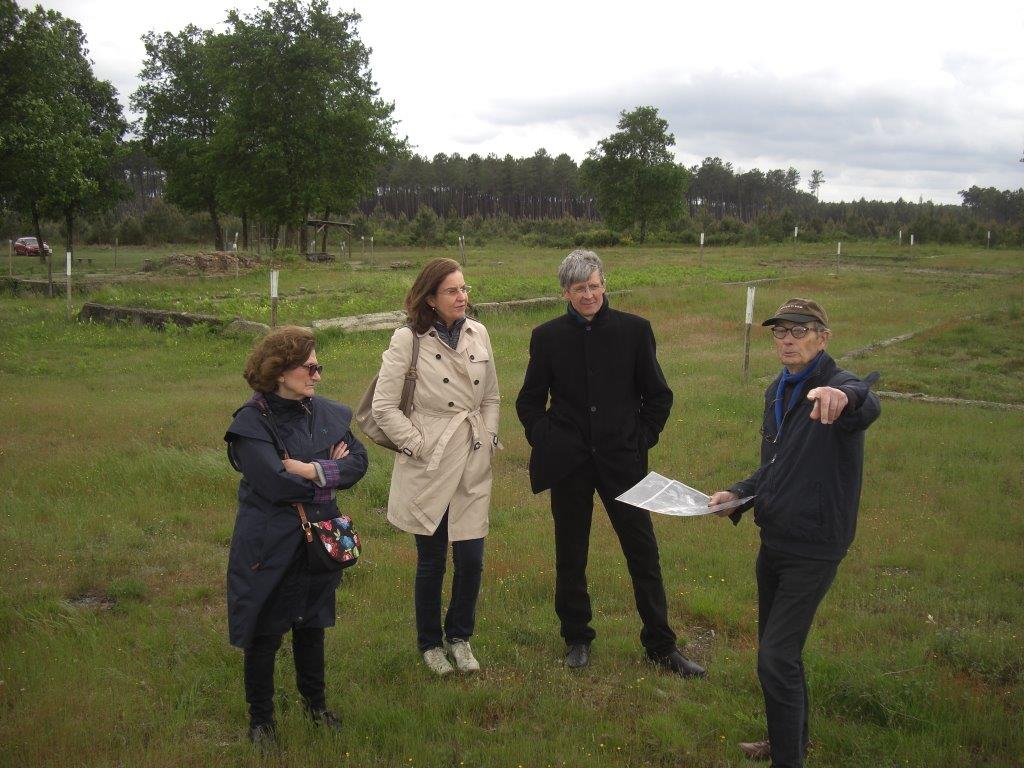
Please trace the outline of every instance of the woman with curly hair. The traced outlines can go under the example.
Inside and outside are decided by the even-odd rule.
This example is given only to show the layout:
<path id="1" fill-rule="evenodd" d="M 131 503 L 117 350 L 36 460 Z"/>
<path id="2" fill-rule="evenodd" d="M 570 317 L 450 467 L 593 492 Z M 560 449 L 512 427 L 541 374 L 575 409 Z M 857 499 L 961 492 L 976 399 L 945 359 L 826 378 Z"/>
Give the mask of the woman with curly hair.
<path id="1" fill-rule="evenodd" d="M 341 404 L 314 394 L 324 369 L 317 361 L 314 335 L 305 328 L 282 327 L 259 340 L 249 357 L 243 375 L 255 394 L 237 411 L 225 436 L 230 462 L 241 474 L 237 512 L 228 563 L 227 596 L 230 643 L 244 650 L 244 680 L 250 719 L 249 738 L 255 745 L 266 746 L 277 740 L 273 708 L 275 656 L 285 633 L 291 630 L 297 685 L 306 712 L 314 724 L 340 731 L 339 718 L 327 707 L 324 674 L 324 629 L 335 624 L 335 592 L 341 580 L 341 571 L 325 571 L 310 562 L 301 520 L 293 504 L 301 503 L 310 524 L 341 518 L 336 492 L 351 487 L 365 474 L 368 464 L 367 452 L 350 431 L 351 409 Z"/>

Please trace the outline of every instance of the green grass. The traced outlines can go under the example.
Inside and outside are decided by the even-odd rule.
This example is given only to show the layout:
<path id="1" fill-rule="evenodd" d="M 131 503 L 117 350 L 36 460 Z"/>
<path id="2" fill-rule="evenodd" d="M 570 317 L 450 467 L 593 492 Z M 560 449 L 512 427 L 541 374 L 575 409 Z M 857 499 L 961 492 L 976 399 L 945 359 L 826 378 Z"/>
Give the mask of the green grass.
<path id="1" fill-rule="evenodd" d="M 1024 315 L 1019 304 L 1006 311 L 987 312 L 965 321 L 950 320 L 924 332 L 905 342 L 876 352 L 864 359 L 864 364 L 875 366 L 884 372 L 883 388 L 906 392 L 922 392 L 941 396 L 1012 403 L 1024 403 Z"/>
<path id="2" fill-rule="evenodd" d="M 589 571 L 598 637 L 592 666 L 581 675 L 566 674 L 553 606 L 553 542 L 547 495 L 530 495 L 526 478 L 528 451 L 512 407 L 525 367 L 530 329 L 558 308 L 481 314 L 494 340 L 503 395 L 502 430 L 475 647 L 485 670 L 473 679 L 432 680 L 417 657 L 411 602 L 415 547 L 383 519 L 392 456 L 374 446 L 369 476 L 344 495 L 366 540 L 365 555 L 337 592 L 341 625 L 328 632 L 328 697 L 347 725 L 337 742 L 307 730 L 299 712 L 288 650 L 282 650 L 277 681 L 283 745 L 279 758 L 261 761 L 245 745 L 240 653 L 227 644 L 223 584 L 238 480 L 225 460 L 221 436 L 232 412 L 248 395 L 239 372 L 250 343 L 197 329 L 165 331 L 64 322 L 63 301 L 0 296 L 0 687 L 0 766 L 322 765 L 326 766 L 743 766 L 735 741 L 763 737 L 763 710 L 756 678 L 755 527 L 706 518 L 656 520 L 672 624 L 711 675 L 701 683 L 669 679 L 642 663 L 637 620 L 622 556 L 605 516 L 596 514 Z M 1023 752 L 1024 664 L 1022 586 L 1024 414 L 885 400 L 882 419 L 870 430 L 858 537 L 821 609 L 805 653 L 810 680 L 815 766 L 1015 766 Z M 744 287 L 718 281 L 773 275 L 784 279 L 758 286 L 756 317 L 763 317 L 793 294 L 818 297 L 832 317 L 834 354 L 949 320 L 937 332 L 849 364 L 859 374 L 880 368 L 885 389 L 901 379 L 935 395 L 972 362 L 955 356 L 967 347 L 986 363 L 1004 363 L 1009 375 L 977 364 L 970 387 L 1010 393 L 1020 378 L 1020 282 L 1003 279 L 1020 251 L 990 265 L 986 252 L 935 254 L 949 266 L 916 274 L 880 250 L 832 274 L 812 252 L 798 264 L 783 249 L 707 250 L 702 273 L 697 249 L 627 249 L 605 251 L 611 288 L 636 288 L 612 302 L 652 319 L 661 361 L 678 399 L 651 466 L 711 491 L 749 472 L 756 458 L 760 391 L 777 369 L 767 334 L 755 327 L 750 382 L 741 382 Z M 310 289 L 286 320 L 319 316 L 314 288 L 330 289 L 337 305 L 394 309 L 414 271 L 293 264 L 282 275 L 282 289 Z M 466 275 L 477 301 L 553 293 L 557 251 L 497 249 L 471 253 Z M 318 335 L 326 395 L 354 404 L 376 369 L 389 332 Z M 167 279 L 132 287 L 131 300 L 198 304 L 205 291 L 261 290 L 266 272 L 237 279 Z M 981 306 L 995 319 L 966 329 L 958 321 Z M 396 257 L 420 263 L 434 252 L 407 251 Z"/>

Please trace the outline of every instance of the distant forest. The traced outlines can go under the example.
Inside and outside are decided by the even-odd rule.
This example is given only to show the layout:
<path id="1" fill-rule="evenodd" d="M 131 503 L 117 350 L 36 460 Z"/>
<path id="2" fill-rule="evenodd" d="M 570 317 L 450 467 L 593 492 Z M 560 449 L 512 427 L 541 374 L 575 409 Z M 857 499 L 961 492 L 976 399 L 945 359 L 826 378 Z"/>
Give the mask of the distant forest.
<path id="1" fill-rule="evenodd" d="M 472 240 L 506 239 L 527 244 L 558 246 L 584 245 L 603 246 L 630 241 L 629 233 L 613 233 L 604 226 L 593 197 L 580 189 L 578 164 L 565 153 L 553 157 L 542 148 L 529 157 L 436 154 L 432 159 L 415 154 L 400 156 L 378 170 L 375 193 L 364 197 L 346 219 L 356 224 L 356 236 L 374 236 L 379 244 L 453 244 L 460 234 Z M 936 204 L 925 201 L 879 201 L 821 202 L 801 187 L 802 175 L 795 168 L 740 171 L 716 156 L 687 169 L 688 183 L 683 215 L 652 233 L 650 242 L 696 243 L 704 231 L 708 245 L 782 241 L 798 226 L 801 239 L 814 240 L 895 237 L 901 228 L 906 238 L 914 231 L 917 242 L 985 243 L 991 230 L 993 245 L 1024 245 L 1024 189 L 1014 191 L 975 187 L 961 191 L 962 205 Z M 186 214 L 163 200 L 166 174 L 138 143 L 133 143 L 119 163 L 130 194 L 107 213 L 84 217 L 81 235 L 84 242 L 137 244 L 167 242 L 205 242 L 209 220 L 202 214 Z M 230 240 L 241 221 L 229 215 L 223 224 Z M 19 225 L 9 220 L 3 229 L 13 232 Z M 46 230 L 57 232 L 55 222 Z"/>

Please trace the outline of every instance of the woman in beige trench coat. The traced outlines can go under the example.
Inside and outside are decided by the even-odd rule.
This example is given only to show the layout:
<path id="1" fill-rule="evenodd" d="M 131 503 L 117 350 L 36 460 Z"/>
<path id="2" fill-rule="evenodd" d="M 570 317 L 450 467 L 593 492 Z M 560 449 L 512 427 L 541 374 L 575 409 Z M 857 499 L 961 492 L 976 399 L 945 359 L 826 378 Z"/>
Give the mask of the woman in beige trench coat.
<path id="1" fill-rule="evenodd" d="M 408 325 L 396 330 L 384 355 L 372 406 L 374 419 L 399 449 L 393 467 L 387 517 L 394 526 L 413 534 L 418 551 L 414 598 L 419 648 L 428 667 L 440 676 L 453 672 L 445 645 L 460 672 L 471 672 L 480 669 L 469 643 L 475 624 L 476 604 L 480 586 L 492 480 L 491 461 L 498 448 L 499 396 L 491 344 L 485 326 L 466 316 L 469 290 L 457 261 L 438 257 L 425 265 L 405 299 Z M 399 407 L 405 376 L 411 360 L 414 332 L 420 340 L 413 408 L 408 418 Z M 441 597 L 449 541 L 452 546 L 453 572 L 452 595 L 441 627 Z"/>

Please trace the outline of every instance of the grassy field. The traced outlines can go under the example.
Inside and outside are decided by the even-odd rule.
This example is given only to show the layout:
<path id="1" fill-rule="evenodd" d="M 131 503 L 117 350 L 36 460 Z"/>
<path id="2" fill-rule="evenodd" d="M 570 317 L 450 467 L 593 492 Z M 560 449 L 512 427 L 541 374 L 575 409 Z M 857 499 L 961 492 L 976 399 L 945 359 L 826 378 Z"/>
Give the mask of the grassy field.
<path id="1" fill-rule="evenodd" d="M 277 673 L 282 751 L 264 760 L 246 745 L 240 652 L 227 645 L 223 582 L 237 483 L 220 440 L 232 412 L 248 395 L 240 371 L 250 342 L 195 329 L 163 331 L 64 322 L 64 301 L 0 295 L 0 716 L 0 766 L 733 766 L 746 765 L 734 742 L 764 737 L 763 710 L 756 678 L 755 527 L 708 518 L 656 520 L 672 622 L 688 652 L 710 669 L 706 681 L 670 680 L 644 663 L 624 560 L 605 516 L 595 515 L 589 573 L 598 634 L 592 666 L 579 676 L 566 673 L 553 608 L 553 544 L 547 495 L 531 496 L 526 479 L 528 449 L 512 408 L 525 366 L 530 329 L 558 308 L 482 314 L 495 343 L 503 396 L 502 430 L 475 647 L 485 671 L 472 679 L 432 680 L 416 655 L 412 608 L 414 544 L 384 521 L 391 455 L 373 447 L 369 475 L 344 497 L 365 537 L 365 556 L 338 591 L 339 626 L 328 632 L 328 698 L 347 726 L 338 740 L 308 730 L 301 717 L 286 649 Z M 1017 766 L 1024 751 L 1024 557 L 1023 413 L 885 400 L 882 419 L 870 430 L 858 537 L 821 609 L 805 653 L 812 700 L 813 766 Z M 818 297 L 833 317 L 833 355 L 911 331 L 926 331 L 911 341 L 850 362 L 855 372 L 881 371 L 880 387 L 1024 403 L 1020 313 L 1024 304 L 1024 252 L 844 245 L 844 262 L 834 276 L 834 248 L 707 249 L 701 268 L 697 248 L 604 250 L 611 289 L 634 288 L 613 303 L 652 319 L 661 361 L 678 400 L 651 466 L 710 492 L 751 471 L 757 456 L 760 392 L 777 368 L 766 333 L 755 327 L 749 383 L 741 378 L 744 286 L 727 282 L 774 277 L 758 287 L 756 317 L 764 317 L 792 294 Z M 412 250 L 378 253 L 381 263 L 408 259 L 413 269 L 284 263 L 282 319 L 293 322 L 397 307 L 420 262 L 436 253 Z M 166 278 L 102 288 L 75 298 L 190 309 L 266 320 L 265 267 L 238 278 Z M 477 302 L 553 294 L 559 252 L 504 247 L 470 252 L 466 275 Z M 389 333 L 318 335 L 324 394 L 354 404 L 375 372 Z"/>

